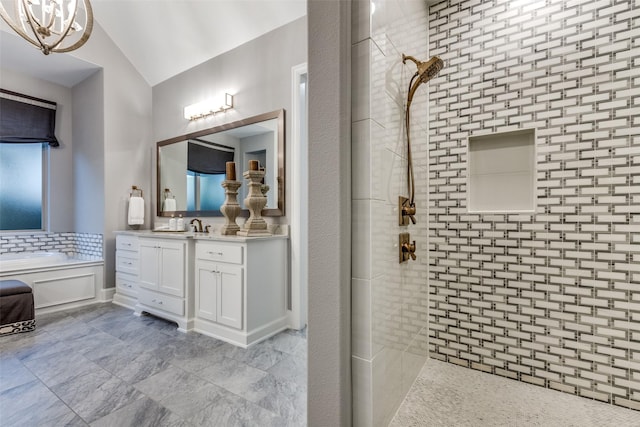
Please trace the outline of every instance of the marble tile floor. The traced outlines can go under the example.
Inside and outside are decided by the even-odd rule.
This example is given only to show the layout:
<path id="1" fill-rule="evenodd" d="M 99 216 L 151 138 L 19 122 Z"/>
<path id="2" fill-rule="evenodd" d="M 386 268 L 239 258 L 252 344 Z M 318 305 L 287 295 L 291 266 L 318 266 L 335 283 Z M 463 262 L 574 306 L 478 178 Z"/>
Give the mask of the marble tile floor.
<path id="1" fill-rule="evenodd" d="M 467 427 L 503 426 L 516 427 L 538 426 L 543 427 L 625 427 L 640 426 L 640 412 L 517 381 L 431 359 L 426 363 L 392 421 L 390 427 L 446 426 Z"/>
<path id="2" fill-rule="evenodd" d="M 177 332 L 175 324 L 150 315 L 134 316 L 130 310 L 108 303 L 36 317 L 37 329 L 33 332 L 0 337 L 0 426 L 7 426 L 257 426 L 306 426 L 306 331 L 285 331 L 246 350 L 200 334 Z"/>

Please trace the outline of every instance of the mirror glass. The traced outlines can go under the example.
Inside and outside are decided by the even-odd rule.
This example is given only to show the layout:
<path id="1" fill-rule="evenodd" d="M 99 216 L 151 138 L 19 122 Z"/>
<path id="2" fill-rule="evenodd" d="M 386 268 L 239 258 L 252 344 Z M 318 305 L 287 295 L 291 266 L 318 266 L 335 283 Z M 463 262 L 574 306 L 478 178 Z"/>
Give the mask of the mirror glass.
<path id="1" fill-rule="evenodd" d="M 244 202 L 248 189 L 248 185 L 242 174 L 248 168 L 249 160 L 258 160 L 260 165 L 265 171 L 265 184 L 269 187 L 266 206 L 262 213 L 263 216 L 283 216 L 285 207 L 284 186 L 285 180 L 284 153 L 285 147 L 284 118 L 284 109 L 162 141 L 157 143 L 157 216 L 222 216 L 220 209 L 225 199 L 225 192 L 220 183 L 226 179 L 225 172 L 226 162 L 234 161 L 236 165 L 236 179 L 243 183 L 238 192 L 237 201 L 243 209 L 243 215 L 248 217 L 248 210 L 244 209 Z"/>

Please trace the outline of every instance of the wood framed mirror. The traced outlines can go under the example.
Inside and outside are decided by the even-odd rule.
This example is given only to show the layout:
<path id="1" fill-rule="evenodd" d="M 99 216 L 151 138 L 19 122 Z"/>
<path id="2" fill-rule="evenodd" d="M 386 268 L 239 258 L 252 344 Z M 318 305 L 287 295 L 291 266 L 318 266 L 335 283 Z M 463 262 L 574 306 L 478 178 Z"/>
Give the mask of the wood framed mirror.
<path id="1" fill-rule="evenodd" d="M 248 189 L 242 174 L 248 167 L 249 160 L 258 160 L 265 169 L 265 182 L 269 187 L 267 194 L 267 204 L 262 213 L 263 216 L 285 216 L 285 109 L 275 111 L 173 138 L 157 142 L 157 216 L 166 217 L 182 215 L 186 217 L 199 216 L 221 216 L 220 207 L 224 202 L 225 196 L 221 183 L 225 178 L 225 161 L 232 161 L 236 162 L 237 180 L 243 183 L 238 192 L 238 201 L 243 208 L 241 215 L 248 216 L 248 210 L 244 209 L 244 202 Z"/>

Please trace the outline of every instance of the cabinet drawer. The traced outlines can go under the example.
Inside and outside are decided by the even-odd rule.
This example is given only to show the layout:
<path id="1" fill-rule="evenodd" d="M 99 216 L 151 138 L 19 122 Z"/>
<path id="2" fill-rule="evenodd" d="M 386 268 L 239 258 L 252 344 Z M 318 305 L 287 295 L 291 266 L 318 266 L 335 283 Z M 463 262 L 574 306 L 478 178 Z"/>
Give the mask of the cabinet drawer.
<path id="1" fill-rule="evenodd" d="M 138 289 L 137 276 L 129 274 L 117 272 L 116 275 L 116 288 L 117 292 L 126 295 L 134 297 L 138 297 Z"/>
<path id="2" fill-rule="evenodd" d="M 196 245 L 196 257 L 203 260 L 218 261 L 228 263 L 242 264 L 243 248 L 242 246 L 221 244 L 217 243 L 202 243 L 198 242 Z"/>
<path id="3" fill-rule="evenodd" d="M 140 288 L 138 298 L 140 303 L 150 307 L 160 309 L 180 316 L 184 316 L 184 300 L 180 298 L 177 298 L 149 291 L 143 288 Z"/>
<path id="4" fill-rule="evenodd" d="M 116 235 L 116 250 L 123 250 L 138 251 L 138 239 L 136 236 L 122 235 Z"/>
<path id="5" fill-rule="evenodd" d="M 118 250 L 120 251 L 116 251 L 116 271 L 131 274 L 137 276 L 139 273 L 139 261 L 136 252 L 126 251 L 122 251 Z"/>

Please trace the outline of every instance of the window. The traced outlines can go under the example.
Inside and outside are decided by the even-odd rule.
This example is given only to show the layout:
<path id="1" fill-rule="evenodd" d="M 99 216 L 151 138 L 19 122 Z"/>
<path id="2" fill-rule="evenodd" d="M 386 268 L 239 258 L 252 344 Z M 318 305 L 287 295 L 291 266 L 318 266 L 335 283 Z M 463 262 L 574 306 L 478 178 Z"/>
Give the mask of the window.
<path id="1" fill-rule="evenodd" d="M 43 230 L 43 179 L 44 153 L 49 147 L 45 144 L 27 143 L 29 144 L 0 144 L 0 230 Z"/>
<path id="2" fill-rule="evenodd" d="M 13 230 L 43 230 L 45 213 L 43 207 L 44 194 L 43 190 L 45 173 L 47 167 L 46 160 L 49 147 L 58 147 L 59 143 L 55 135 L 56 103 L 6 90 L 0 88 L 0 231 Z"/>
<path id="3" fill-rule="evenodd" d="M 225 174 L 209 174 L 187 171 L 187 210 L 219 210 L 226 199 L 224 193 L 220 191 L 221 185 L 225 178 Z"/>

